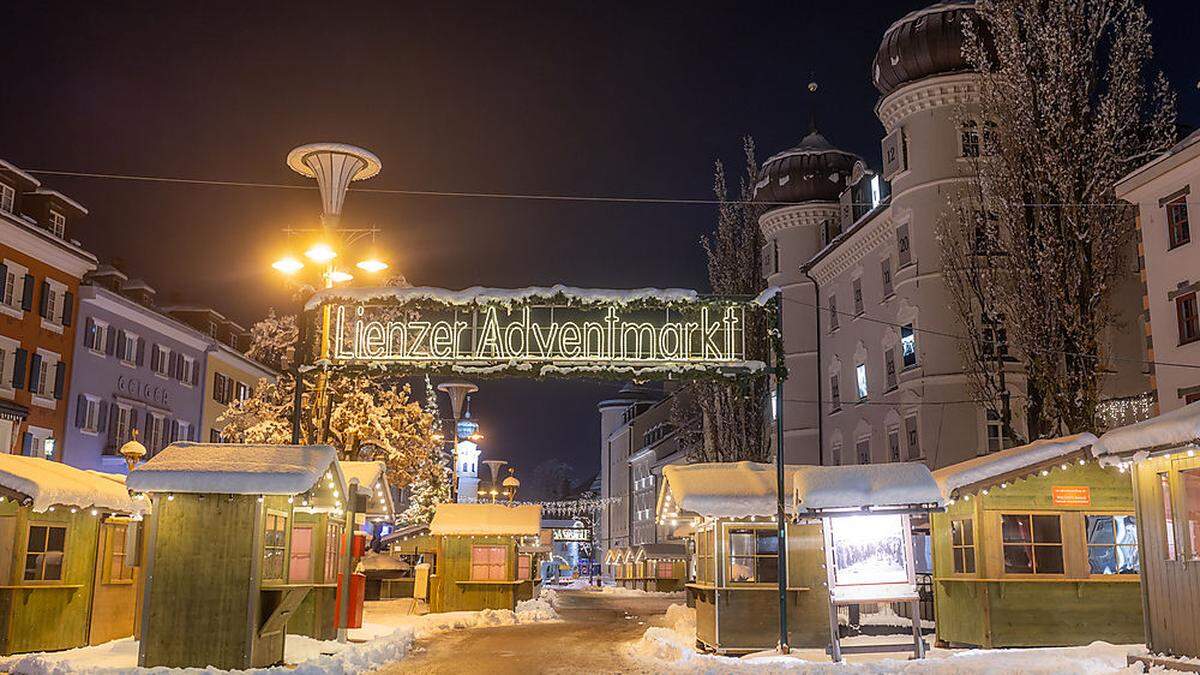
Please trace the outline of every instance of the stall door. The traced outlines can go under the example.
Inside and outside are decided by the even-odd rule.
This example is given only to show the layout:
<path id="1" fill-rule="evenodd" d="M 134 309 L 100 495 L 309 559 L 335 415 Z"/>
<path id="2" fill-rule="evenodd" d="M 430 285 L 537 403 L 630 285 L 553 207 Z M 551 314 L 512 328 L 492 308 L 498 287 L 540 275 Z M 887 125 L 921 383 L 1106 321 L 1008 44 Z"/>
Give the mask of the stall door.
<path id="1" fill-rule="evenodd" d="M 129 520 L 110 520 L 101 524 L 98 540 L 92 601 L 89 626 L 88 643 L 94 645 L 133 635 L 136 597 L 136 569 L 133 565 L 135 554 L 130 548 L 132 537 L 127 536 L 134 525 Z"/>

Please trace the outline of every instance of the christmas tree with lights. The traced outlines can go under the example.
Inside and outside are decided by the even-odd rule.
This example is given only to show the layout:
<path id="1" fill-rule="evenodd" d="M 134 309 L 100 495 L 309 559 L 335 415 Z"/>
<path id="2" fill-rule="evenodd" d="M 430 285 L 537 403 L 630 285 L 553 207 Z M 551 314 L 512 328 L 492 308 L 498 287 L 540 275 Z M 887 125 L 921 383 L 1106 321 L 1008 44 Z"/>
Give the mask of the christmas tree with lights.
<path id="1" fill-rule="evenodd" d="M 431 522 L 436 504 L 451 501 L 451 470 L 440 440 L 435 440 L 419 467 L 417 476 L 410 486 L 411 493 L 408 507 L 401 515 L 400 519 L 403 525 L 425 524 Z M 426 397 L 424 411 L 432 421 L 431 435 L 436 439 L 441 439 L 441 418 L 438 406 L 436 391 L 426 376 L 425 383 Z"/>

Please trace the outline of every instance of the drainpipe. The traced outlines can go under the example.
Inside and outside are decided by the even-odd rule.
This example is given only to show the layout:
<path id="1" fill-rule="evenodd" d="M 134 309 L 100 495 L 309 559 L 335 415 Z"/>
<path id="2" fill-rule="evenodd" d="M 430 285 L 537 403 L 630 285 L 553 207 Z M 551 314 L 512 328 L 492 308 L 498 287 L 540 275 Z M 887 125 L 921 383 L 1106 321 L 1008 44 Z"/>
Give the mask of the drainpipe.
<path id="1" fill-rule="evenodd" d="M 820 287 L 819 282 L 810 274 L 810 266 L 806 264 L 800 268 L 801 273 L 813 284 L 814 292 L 814 303 L 816 350 L 816 374 L 818 449 L 819 464 L 824 466 L 823 419 L 823 387 L 824 383 L 821 370 L 821 326 Z"/>

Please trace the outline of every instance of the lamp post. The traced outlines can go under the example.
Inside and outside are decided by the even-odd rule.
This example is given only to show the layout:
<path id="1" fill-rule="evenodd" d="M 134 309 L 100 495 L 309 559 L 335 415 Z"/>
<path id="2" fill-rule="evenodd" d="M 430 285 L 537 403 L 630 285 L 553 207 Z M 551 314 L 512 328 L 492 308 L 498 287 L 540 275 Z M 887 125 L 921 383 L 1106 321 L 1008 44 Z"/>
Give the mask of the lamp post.
<path id="1" fill-rule="evenodd" d="M 509 503 L 511 504 L 515 497 L 517 490 L 520 485 L 520 481 L 514 476 L 515 470 L 511 466 L 509 469 L 509 476 L 504 479 L 502 483 L 502 486 Z"/>
<path id="2" fill-rule="evenodd" d="M 464 381 L 449 381 L 438 384 L 437 389 L 447 394 L 450 400 L 454 426 L 453 450 L 456 469 L 451 478 L 452 482 L 451 500 L 455 500 L 457 496 L 457 482 L 458 448 L 460 440 L 460 423 L 464 421 L 463 417 L 467 396 L 478 391 L 478 386 L 472 383 Z M 477 432 L 478 425 L 472 422 L 471 423 Z M 467 433 L 468 438 L 473 434 Z"/>
<path id="3" fill-rule="evenodd" d="M 137 462 L 141 460 L 147 453 L 146 447 L 137 440 L 138 432 L 136 428 L 131 430 L 131 440 L 122 445 L 117 452 L 125 458 L 129 472 L 133 470 Z"/>
<path id="4" fill-rule="evenodd" d="M 491 474 L 491 488 L 489 492 L 492 498 L 492 503 L 495 503 L 498 492 L 498 475 L 501 466 L 506 465 L 508 461 L 492 459 L 482 462 L 489 467 Z"/>

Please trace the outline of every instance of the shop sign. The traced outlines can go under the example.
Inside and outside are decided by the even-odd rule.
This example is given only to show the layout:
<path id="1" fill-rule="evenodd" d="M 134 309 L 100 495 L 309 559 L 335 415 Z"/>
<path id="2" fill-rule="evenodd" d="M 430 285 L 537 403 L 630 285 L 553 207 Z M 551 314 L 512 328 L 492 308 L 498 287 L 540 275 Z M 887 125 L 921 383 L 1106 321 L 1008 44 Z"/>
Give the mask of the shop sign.
<path id="1" fill-rule="evenodd" d="M 1091 506 L 1090 486 L 1052 486 L 1052 503 L 1057 506 Z"/>

